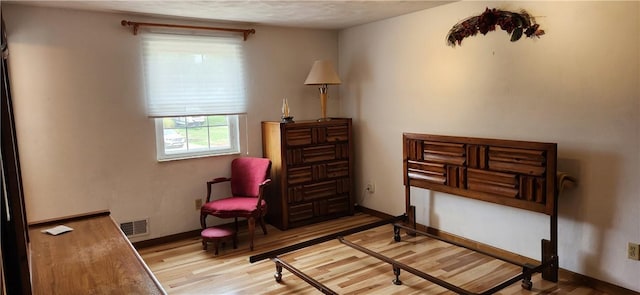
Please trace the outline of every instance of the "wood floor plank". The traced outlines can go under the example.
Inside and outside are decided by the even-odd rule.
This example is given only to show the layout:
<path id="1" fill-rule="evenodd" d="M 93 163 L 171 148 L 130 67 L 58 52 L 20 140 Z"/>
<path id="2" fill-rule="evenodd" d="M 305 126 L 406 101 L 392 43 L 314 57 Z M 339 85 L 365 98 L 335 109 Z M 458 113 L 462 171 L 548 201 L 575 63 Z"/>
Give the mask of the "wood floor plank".
<path id="1" fill-rule="evenodd" d="M 314 288 L 284 269 L 282 283 L 274 282 L 275 264 L 267 259 L 251 264 L 247 257 L 257 254 L 379 220 L 375 217 L 359 213 L 352 216 L 303 227 L 282 231 L 268 225 L 268 235 L 262 235 L 261 231 L 256 232 L 254 252 L 248 251 L 247 231 L 240 231 L 238 249 L 233 249 L 230 244 L 221 249 L 217 257 L 211 249 L 204 251 L 199 238 L 191 238 L 139 250 L 141 256 L 169 294 L 321 294 Z M 393 242 L 393 232 L 391 224 L 345 237 L 350 241 L 427 273 L 474 292 L 480 292 L 520 272 L 519 267 L 486 256 L 473 251 L 421 236 L 412 237 L 404 236 L 401 242 Z M 443 288 L 403 270 L 400 275 L 403 285 L 395 285 L 391 282 L 394 278 L 392 267 L 388 264 L 343 244 L 336 240 L 326 242 L 283 255 L 282 259 L 293 265 L 340 294 L 454 294 Z M 562 277 L 558 284 L 541 280 L 540 275 L 534 275 L 532 291 L 523 290 L 518 282 L 496 294 L 510 295 L 521 294 L 547 294 L 600 295 L 604 293 L 573 283 Z"/>

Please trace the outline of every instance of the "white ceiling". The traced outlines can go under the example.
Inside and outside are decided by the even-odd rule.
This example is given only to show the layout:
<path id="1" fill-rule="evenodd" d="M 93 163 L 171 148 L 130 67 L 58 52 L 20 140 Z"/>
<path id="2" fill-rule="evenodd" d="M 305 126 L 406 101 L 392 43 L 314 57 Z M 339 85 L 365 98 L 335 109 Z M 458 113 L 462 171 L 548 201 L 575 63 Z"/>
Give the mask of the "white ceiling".
<path id="1" fill-rule="evenodd" d="M 124 13 L 128 13 L 218 21 L 306 28 L 331 29 L 342 29 L 417 11 L 449 3 L 454 1 L 404 1 L 388 0 L 334 1 L 328 0 L 318 1 L 299 0 L 295 1 L 259 0 L 230 0 L 225 1 L 221 0 L 181 1 L 174 0 L 156 1 L 57 1 L 42 1 L 16 0 L 7 2 L 41 6 Z"/>

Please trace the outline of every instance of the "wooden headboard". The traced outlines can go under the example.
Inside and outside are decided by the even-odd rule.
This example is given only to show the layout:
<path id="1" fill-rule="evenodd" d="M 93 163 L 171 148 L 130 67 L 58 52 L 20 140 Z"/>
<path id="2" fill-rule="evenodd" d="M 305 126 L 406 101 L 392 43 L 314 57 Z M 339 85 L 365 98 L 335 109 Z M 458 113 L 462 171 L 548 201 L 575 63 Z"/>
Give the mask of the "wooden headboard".
<path id="1" fill-rule="evenodd" d="M 403 145 L 404 181 L 406 188 L 417 187 L 466 197 L 555 216 L 557 212 L 556 205 L 556 176 L 557 144 L 507 140 L 403 133 Z"/>

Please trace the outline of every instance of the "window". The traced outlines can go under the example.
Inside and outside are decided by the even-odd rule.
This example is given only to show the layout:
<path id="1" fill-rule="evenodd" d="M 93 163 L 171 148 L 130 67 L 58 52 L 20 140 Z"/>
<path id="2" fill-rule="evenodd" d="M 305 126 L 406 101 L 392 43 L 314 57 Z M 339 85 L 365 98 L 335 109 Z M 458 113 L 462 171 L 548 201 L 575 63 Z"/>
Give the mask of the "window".
<path id="1" fill-rule="evenodd" d="M 203 156 L 239 153 L 238 122 L 238 116 L 234 115 L 216 115 L 214 116 L 196 116 L 176 117 L 157 119 L 156 137 L 162 139 L 157 141 L 158 159 L 163 160 L 179 159 Z"/>
<path id="2" fill-rule="evenodd" d="M 244 81 L 244 63 L 241 38 L 162 34 L 143 34 L 143 54 L 147 111 L 148 116 L 156 119 L 156 140 L 158 160 L 167 160 L 236 153 L 240 152 L 239 138 L 241 129 L 237 118 L 246 112 Z"/>

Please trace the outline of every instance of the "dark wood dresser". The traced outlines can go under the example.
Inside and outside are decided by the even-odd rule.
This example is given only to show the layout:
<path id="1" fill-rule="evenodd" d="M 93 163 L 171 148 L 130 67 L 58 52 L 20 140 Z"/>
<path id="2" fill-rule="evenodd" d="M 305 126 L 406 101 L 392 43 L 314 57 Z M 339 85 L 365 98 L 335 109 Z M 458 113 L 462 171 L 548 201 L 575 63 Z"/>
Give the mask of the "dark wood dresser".
<path id="1" fill-rule="evenodd" d="M 353 161 L 352 122 L 351 118 L 335 118 L 325 121 L 301 121 L 293 123 L 262 122 L 263 155 L 272 161 L 271 177 L 273 182 L 267 189 L 266 197 L 268 204 L 267 221 L 281 230 L 347 215 L 352 215 L 354 211 L 353 185 Z"/>

